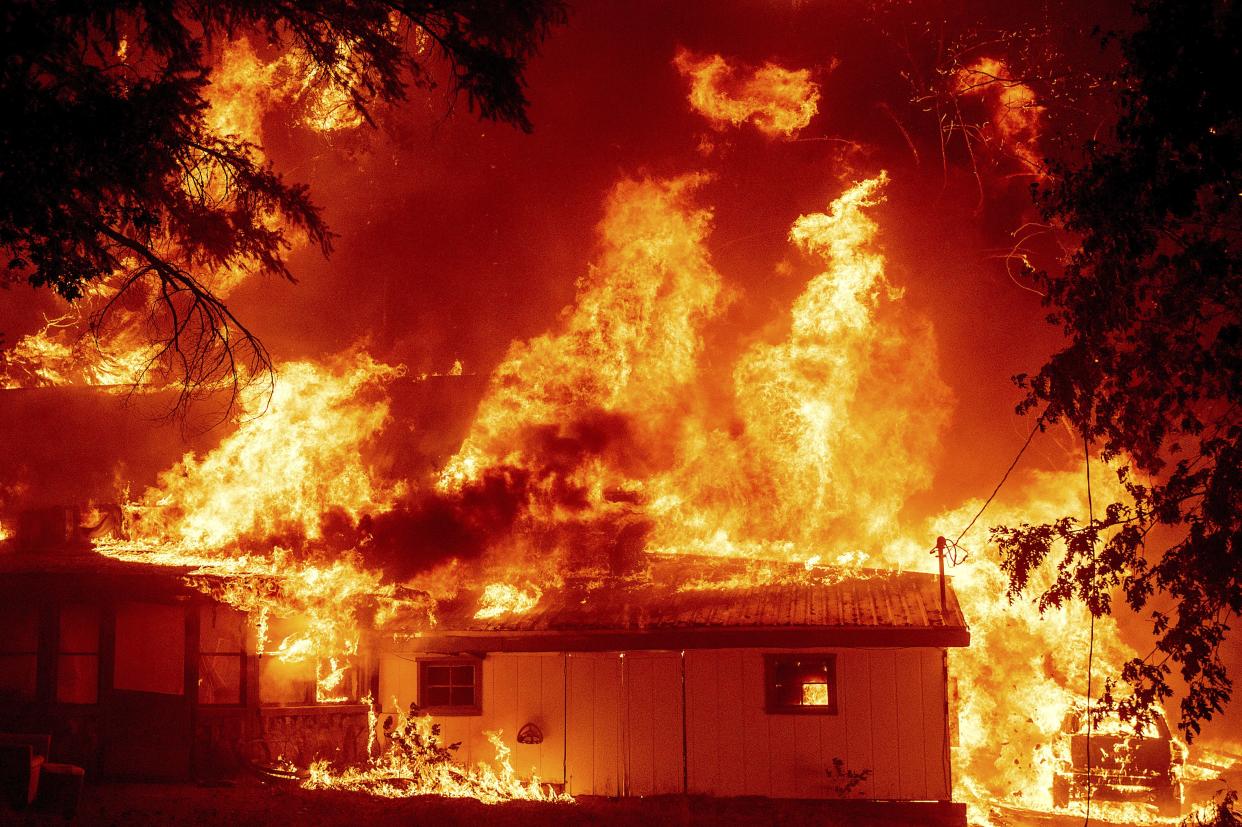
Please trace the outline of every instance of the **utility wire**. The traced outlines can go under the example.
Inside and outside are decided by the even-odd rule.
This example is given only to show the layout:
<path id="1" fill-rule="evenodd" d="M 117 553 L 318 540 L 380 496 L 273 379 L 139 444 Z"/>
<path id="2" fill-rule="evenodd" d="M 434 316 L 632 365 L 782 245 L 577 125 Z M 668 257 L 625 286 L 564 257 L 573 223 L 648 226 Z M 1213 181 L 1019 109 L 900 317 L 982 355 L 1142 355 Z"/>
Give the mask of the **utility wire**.
<path id="1" fill-rule="evenodd" d="M 1087 755 L 1087 786 L 1084 827 L 1089 827 L 1092 796 L 1092 755 L 1091 742 L 1093 734 L 1093 718 L 1091 712 L 1091 700 L 1094 642 L 1095 613 L 1092 604 L 1088 602 L 1090 620 L 1089 647 L 1087 677 L 1087 719 L 1088 725 L 1086 745 Z M 1094 532 L 1094 523 L 1088 438 L 1084 430 L 1083 438 L 1084 444 L 1084 456 L 1089 517 L 1088 532 Z M 1093 533 L 1088 533 L 1091 555 L 1091 589 L 1095 589 L 1095 539 Z"/>
<path id="2" fill-rule="evenodd" d="M 1021 448 L 1004 474 L 985 502 L 966 527 L 951 544 L 956 547 L 962 538 L 975 524 L 989 506 L 1004 484 L 1010 474 L 1014 469 L 1031 443 L 1036 433 L 1041 429 L 1043 422 L 1043 416 L 1041 415 Z"/>

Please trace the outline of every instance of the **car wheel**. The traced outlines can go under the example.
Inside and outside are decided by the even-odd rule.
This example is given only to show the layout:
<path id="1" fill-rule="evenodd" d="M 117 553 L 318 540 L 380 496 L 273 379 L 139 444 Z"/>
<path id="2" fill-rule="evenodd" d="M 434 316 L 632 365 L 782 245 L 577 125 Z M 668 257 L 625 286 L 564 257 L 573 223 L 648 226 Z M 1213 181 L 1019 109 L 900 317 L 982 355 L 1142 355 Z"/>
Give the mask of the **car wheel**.
<path id="1" fill-rule="evenodd" d="M 1161 816 L 1170 817 L 1181 816 L 1182 792 L 1181 783 L 1173 783 L 1167 786 L 1162 786 L 1155 789 L 1154 801 Z"/>

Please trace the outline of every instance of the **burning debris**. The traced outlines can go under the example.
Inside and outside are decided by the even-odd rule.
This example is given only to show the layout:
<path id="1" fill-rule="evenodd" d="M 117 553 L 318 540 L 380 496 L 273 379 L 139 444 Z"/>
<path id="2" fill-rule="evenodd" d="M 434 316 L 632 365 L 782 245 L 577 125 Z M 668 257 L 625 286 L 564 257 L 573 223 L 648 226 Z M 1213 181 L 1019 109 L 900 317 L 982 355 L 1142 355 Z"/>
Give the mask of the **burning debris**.
<path id="1" fill-rule="evenodd" d="M 309 789 L 328 789 L 360 791 L 379 796 L 395 798 L 429 795 L 472 798 L 491 804 L 514 800 L 557 802 L 572 802 L 573 798 L 541 783 L 537 776 L 524 780 L 518 777 L 510 762 L 511 748 L 505 744 L 502 731 L 486 732 L 487 739 L 495 749 L 495 763 L 498 769 L 482 762 L 473 768 L 463 767 L 453 759 L 460 743 L 443 744 L 439 724 L 413 706 L 398 722 L 390 715 L 384 721 L 382 738 L 386 744 L 379 756 L 372 759 L 367 767 L 335 771 L 326 761 L 312 764 L 302 784 Z"/>

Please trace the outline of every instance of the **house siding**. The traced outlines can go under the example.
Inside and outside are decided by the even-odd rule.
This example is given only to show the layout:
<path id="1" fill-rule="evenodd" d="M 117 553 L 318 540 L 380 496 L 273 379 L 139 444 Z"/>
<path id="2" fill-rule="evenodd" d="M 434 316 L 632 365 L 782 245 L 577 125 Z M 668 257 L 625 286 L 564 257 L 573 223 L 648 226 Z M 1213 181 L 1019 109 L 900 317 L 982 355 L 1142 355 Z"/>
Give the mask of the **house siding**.
<path id="1" fill-rule="evenodd" d="M 781 798 L 833 798 L 846 780 L 830 777 L 834 757 L 843 760 L 845 771 L 868 772 L 868 778 L 853 788 L 852 797 L 911 800 L 949 800 L 950 780 L 945 738 L 946 726 L 945 685 L 942 649 L 848 649 L 798 650 L 808 654 L 817 651 L 837 654 L 838 715 L 798 715 L 768 714 L 764 707 L 764 653 L 771 650 L 691 650 L 685 653 L 687 724 L 687 791 L 721 796 L 758 795 Z"/>
<path id="2" fill-rule="evenodd" d="M 445 742 L 461 741 L 457 759 L 467 764 L 493 760 L 494 750 L 485 733 L 501 729 L 517 773 L 564 785 L 574 795 L 645 795 L 687 792 L 723 796 L 757 795 L 779 798 L 834 798 L 846 780 L 831 775 L 837 757 L 847 770 L 868 775 L 850 791 L 850 797 L 909 800 L 949 800 L 950 792 L 943 650 L 935 648 L 869 649 L 798 649 L 837 655 L 838 715 L 769 714 L 765 709 L 764 654 L 782 649 L 697 649 L 683 652 L 491 653 L 482 658 L 482 714 L 438 717 Z M 385 713 L 404 711 L 416 699 L 419 655 L 387 655 L 381 660 L 380 691 Z M 544 735 L 540 745 L 516 744 L 517 731 L 526 723 L 535 723 Z"/>

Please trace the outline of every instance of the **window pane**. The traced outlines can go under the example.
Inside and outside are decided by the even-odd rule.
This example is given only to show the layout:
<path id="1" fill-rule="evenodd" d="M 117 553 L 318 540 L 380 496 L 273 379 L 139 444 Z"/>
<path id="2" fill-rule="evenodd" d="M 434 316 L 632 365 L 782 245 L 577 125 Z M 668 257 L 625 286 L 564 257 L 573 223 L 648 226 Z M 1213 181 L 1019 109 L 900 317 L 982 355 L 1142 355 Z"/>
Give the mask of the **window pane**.
<path id="1" fill-rule="evenodd" d="M 474 667 L 469 665 L 461 666 L 452 667 L 452 672 L 451 681 L 454 686 L 473 686 L 474 680 Z"/>
<path id="2" fill-rule="evenodd" d="M 97 653 L 99 638 L 99 613 L 97 607 L 85 605 L 65 605 L 61 607 L 59 621 L 59 651 L 63 653 Z"/>
<path id="3" fill-rule="evenodd" d="M 6 606 L 0 609 L 0 653 L 38 653 L 38 626 L 37 615 L 33 608 L 17 606 Z"/>
<path id="4" fill-rule="evenodd" d="M 778 711 L 782 709 L 794 710 L 814 708 L 819 711 L 833 713 L 836 705 L 834 660 L 833 656 L 810 657 L 792 656 L 768 657 L 768 678 L 770 682 L 768 690 L 769 708 Z"/>
<path id="5" fill-rule="evenodd" d="M 184 666 L 185 616 L 182 606 L 144 603 L 123 603 L 118 606 L 116 614 L 116 637 L 114 685 L 116 689 L 179 695 L 184 693 Z"/>
<path id="6" fill-rule="evenodd" d="M 241 668 L 242 660 L 240 655 L 201 655 L 199 665 L 198 701 L 202 704 L 241 704 Z"/>
<path id="7" fill-rule="evenodd" d="M 451 691 L 451 698 L 450 705 L 457 706 L 475 706 L 474 691 L 473 685 L 466 687 L 454 687 Z"/>
<path id="8" fill-rule="evenodd" d="M 263 704 L 314 704 L 316 699 L 315 665 L 313 660 L 296 663 L 285 663 L 271 655 L 260 657 L 260 699 Z"/>
<path id="9" fill-rule="evenodd" d="M 0 654 L 0 699 L 31 700 L 35 697 L 37 682 L 37 655 L 14 655 Z"/>
<path id="10" fill-rule="evenodd" d="M 829 695 L 827 683 L 804 683 L 802 686 L 801 704 L 811 706 L 829 706 Z"/>
<path id="11" fill-rule="evenodd" d="M 423 701 L 422 706 L 430 707 L 451 705 L 451 693 L 449 688 L 441 686 L 433 686 L 429 685 L 424 687 L 422 695 Z"/>
<path id="12" fill-rule="evenodd" d="M 200 607 L 200 653 L 227 653 L 243 651 L 243 638 L 245 626 L 245 615 L 227 607 L 216 605 L 208 605 Z"/>
<path id="13" fill-rule="evenodd" d="M 56 698 L 59 703 L 80 704 L 92 704 L 97 702 L 98 676 L 98 655 L 59 655 L 57 662 L 57 689 Z"/>
<path id="14" fill-rule="evenodd" d="M 429 686 L 447 686 L 450 684 L 451 672 L 451 667 L 432 665 L 428 665 L 424 667 L 423 676 L 424 682 Z"/>

